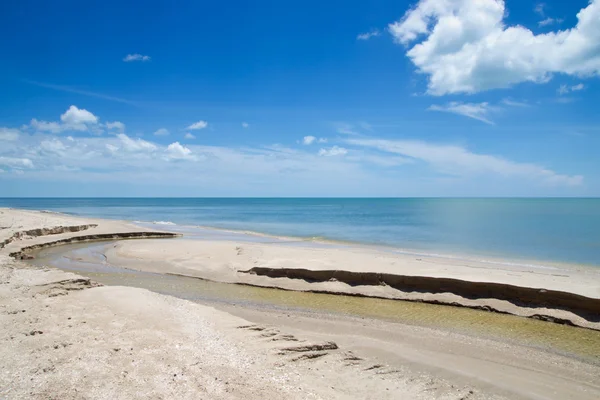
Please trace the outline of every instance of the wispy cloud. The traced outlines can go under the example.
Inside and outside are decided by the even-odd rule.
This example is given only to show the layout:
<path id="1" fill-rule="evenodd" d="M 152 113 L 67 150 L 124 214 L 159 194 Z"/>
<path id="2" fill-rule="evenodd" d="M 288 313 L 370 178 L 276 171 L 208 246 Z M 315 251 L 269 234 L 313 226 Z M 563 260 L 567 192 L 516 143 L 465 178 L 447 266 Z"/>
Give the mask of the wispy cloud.
<path id="1" fill-rule="evenodd" d="M 166 136 L 170 134 L 169 130 L 168 130 L 165 128 L 161 128 L 157 130 L 154 133 L 155 136 Z"/>
<path id="2" fill-rule="evenodd" d="M 561 174 L 535 164 L 515 162 L 493 155 L 474 153 L 463 147 L 454 145 L 437 144 L 420 141 L 400 140 L 387 140 L 366 138 L 360 139 L 349 138 L 345 142 L 352 145 L 375 149 L 380 151 L 424 161 L 443 173 L 458 175 L 492 174 L 503 176 L 512 176 L 536 180 L 546 184 L 573 186 L 582 185 L 583 177 L 579 175 L 571 175 Z"/>
<path id="3" fill-rule="evenodd" d="M 322 147 L 319 151 L 319 156 L 324 156 L 328 157 L 337 156 L 342 156 L 348 153 L 348 150 L 344 148 L 338 146 L 334 146 L 332 147 L 327 149 Z"/>
<path id="4" fill-rule="evenodd" d="M 206 128 L 208 125 L 207 121 L 201 120 L 197 122 L 192 124 L 185 129 L 192 130 L 198 130 Z"/>
<path id="5" fill-rule="evenodd" d="M 559 86 L 558 90 L 557 88 L 557 93 L 562 96 L 571 92 L 581 91 L 581 90 L 585 89 L 585 85 L 581 83 L 576 85 L 570 86 L 564 84 Z"/>
<path id="6" fill-rule="evenodd" d="M 374 37 L 380 36 L 381 32 L 377 29 L 373 29 L 373 30 L 357 35 L 357 40 L 368 40 Z"/>
<path id="7" fill-rule="evenodd" d="M 357 135 L 359 134 L 353 125 L 343 122 L 339 122 L 334 124 L 334 126 L 337 132 L 341 134 L 348 135 Z"/>
<path id="8" fill-rule="evenodd" d="M 24 79 L 23 82 L 33 85 L 46 88 L 64 92 L 73 93 L 82 95 L 92 97 L 103 99 L 115 102 L 118 102 L 135 106 L 140 105 L 136 102 L 121 98 L 107 95 L 90 91 L 82 90 L 67 86 L 46 83 L 29 80 Z"/>
<path id="9" fill-rule="evenodd" d="M 305 136 L 302 141 L 303 144 L 306 145 L 310 145 L 315 142 L 317 138 L 313 136 Z"/>
<path id="10" fill-rule="evenodd" d="M 491 106 L 486 102 L 480 103 L 471 103 L 451 102 L 445 105 L 433 105 L 428 108 L 428 110 L 452 113 L 468 117 L 491 125 L 495 124 L 488 117 L 489 114 L 495 110 L 495 108 Z"/>
<path id="11" fill-rule="evenodd" d="M 530 104 L 526 102 L 522 101 L 516 101 L 509 98 L 504 98 L 501 103 L 508 106 L 515 107 L 530 107 Z"/>
<path id="12" fill-rule="evenodd" d="M 556 24 L 560 24 L 565 20 L 558 18 L 553 18 L 549 17 L 538 22 L 538 26 L 543 27 L 550 25 Z"/>
<path id="13" fill-rule="evenodd" d="M 151 60 L 151 57 L 146 55 L 139 54 L 135 53 L 137 54 L 129 54 L 123 58 L 123 61 L 126 62 L 130 62 L 137 61 L 146 62 Z"/>

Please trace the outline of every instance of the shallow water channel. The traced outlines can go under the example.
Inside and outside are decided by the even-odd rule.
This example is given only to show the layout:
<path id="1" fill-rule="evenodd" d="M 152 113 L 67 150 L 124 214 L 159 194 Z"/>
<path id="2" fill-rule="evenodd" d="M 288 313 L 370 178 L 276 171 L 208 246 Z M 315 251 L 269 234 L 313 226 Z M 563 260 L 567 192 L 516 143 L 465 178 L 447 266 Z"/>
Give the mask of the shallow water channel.
<path id="1" fill-rule="evenodd" d="M 516 343 L 549 350 L 600 364 L 600 331 L 578 328 L 514 316 L 456 307 L 392 300 L 290 291 L 233 284 L 218 283 L 195 278 L 142 272 L 107 264 L 103 255 L 103 248 L 116 242 L 92 243 L 68 245 L 40 250 L 30 262 L 36 265 L 47 265 L 86 276 L 105 285 L 113 285 L 137 287 L 217 307 L 221 305 L 234 305 L 256 309 L 268 309 L 310 313 L 318 315 L 334 314 L 379 319 L 397 323 L 442 329 L 469 335 Z"/>

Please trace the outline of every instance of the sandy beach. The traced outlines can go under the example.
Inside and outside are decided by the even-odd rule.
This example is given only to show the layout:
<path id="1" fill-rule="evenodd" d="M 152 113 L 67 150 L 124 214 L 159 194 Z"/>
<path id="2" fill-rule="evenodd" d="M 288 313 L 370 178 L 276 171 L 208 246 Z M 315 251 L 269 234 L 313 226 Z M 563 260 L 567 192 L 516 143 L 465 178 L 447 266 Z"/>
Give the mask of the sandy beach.
<path id="1" fill-rule="evenodd" d="M 126 222 L 72 217 L 55 213 L 0 209 L 0 333 L 1 347 L 0 398 L 287 398 L 536 399 L 594 399 L 600 397 L 599 362 L 545 349 L 442 330 L 341 315 L 327 317 L 277 310 L 259 310 L 236 306 L 212 307 L 134 287 L 101 285 L 85 276 L 25 263 L 39 249 L 62 244 L 123 238 L 130 239 L 105 246 L 103 253 L 109 265 L 154 273 L 183 275 L 215 281 L 305 291 L 328 292 L 439 303 L 487 309 L 598 329 L 599 275 L 585 268 L 539 270 L 516 266 L 508 268 L 491 264 L 415 257 L 372 249 L 307 246 L 283 242 L 273 244 L 191 240 Z M 432 282 L 442 282 L 433 290 Z"/>

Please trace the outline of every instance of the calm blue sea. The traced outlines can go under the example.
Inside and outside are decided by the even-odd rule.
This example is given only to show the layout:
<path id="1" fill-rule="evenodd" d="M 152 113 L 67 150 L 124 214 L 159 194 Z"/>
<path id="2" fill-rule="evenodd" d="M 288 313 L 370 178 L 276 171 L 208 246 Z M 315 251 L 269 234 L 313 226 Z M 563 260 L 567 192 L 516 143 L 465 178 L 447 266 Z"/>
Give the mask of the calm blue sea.
<path id="1" fill-rule="evenodd" d="M 203 226 L 252 231 L 276 235 L 328 239 L 391 246 L 408 251 L 447 255 L 502 258 L 516 260 L 531 260 L 594 265 L 600 267 L 600 199 L 438 199 L 418 198 L 392 199 L 248 198 L 11 198 L 0 199 L 0 206 L 51 210 L 78 215 L 139 221 L 162 221 L 191 226 Z"/>

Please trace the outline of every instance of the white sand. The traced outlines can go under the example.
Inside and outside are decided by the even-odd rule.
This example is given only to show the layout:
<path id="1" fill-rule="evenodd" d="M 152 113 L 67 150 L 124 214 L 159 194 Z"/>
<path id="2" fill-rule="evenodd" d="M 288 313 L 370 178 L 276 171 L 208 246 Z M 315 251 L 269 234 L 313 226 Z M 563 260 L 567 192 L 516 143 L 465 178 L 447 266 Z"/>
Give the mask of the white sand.
<path id="1" fill-rule="evenodd" d="M 471 282 L 490 282 L 529 288 L 553 290 L 577 294 L 591 298 L 600 299 L 600 273 L 589 268 L 542 269 L 531 267 L 484 263 L 480 262 L 429 257 L 413 256 L 357 247 L 347 247 L 341 248 L 291 244 L 264 244 L 223 241 L 204 241 L 179 239 L 159 242 L 145 240 L 122 242 L 106 250 L 107 261 L 112 264 L 152 272 L 179 274 L 224 282 L 242 283 L 295 290 L 304 290 L 365 295 L 398 299 L 435 301 L 448 304 L 460 304 L 471 307 L 486 306 L 496 310 L 522 316 L 542 315 L 569 320 L 577 325 L 600 330 L 600 322 L 586 319 L 572 312 L 542 307 L 524 307 L 509 301 L 492 298 L 471 298 L 450 293 L 405 292 L 386 285 L 351 285 L 337 281 L 308 281 L 300 279 L 274 278 L 242 272 L 257 268 L 268 268 L 285 270 L 304 269 L 312 271 L 338 270 L 352 272 L 370 272 L 423 277 L 450 278 Z"/>
<path id="2" fill-rule="evenodd" d="M 238 317 L 205 306 L 139 289 L 124 287 L 99 287 L 76 275 L 56 270 L 33 268 L 6 255 L 29 245 L 98 232 L 142 230 L 122 222 L 84 219 L 0 209 L 0 242 L 21 229 L 48 228 L 98 223 L 98 227 L 83 231 L 31 238 L 19 237 L 0 250 L 0 398 L 58 398 L 62 399 L 97 398 L 234 398 L 257 399 L 276 398 L 387 399 L 483 399 L 518 398 L 597 399 L 600 395 L 600 387 L 595 379 L 600 373 L 598 366 L 528 348 L 473 339 L 450 333 L 375 322 L 363 327 L 351 321 L 328 321 L 300 318 L 277 324 L 284 314 L 269 318 L 239 309 Z M 125 242 L 158 249 L 180 239 Z"/>

